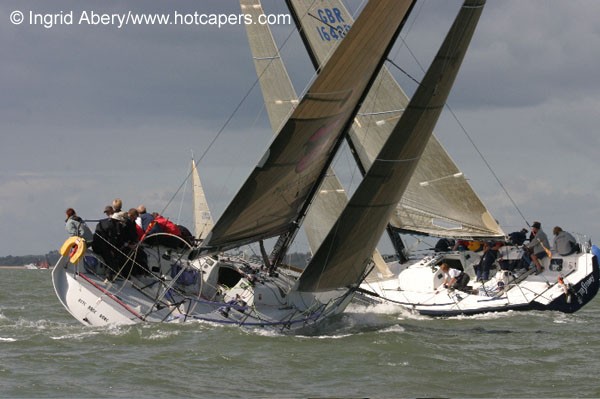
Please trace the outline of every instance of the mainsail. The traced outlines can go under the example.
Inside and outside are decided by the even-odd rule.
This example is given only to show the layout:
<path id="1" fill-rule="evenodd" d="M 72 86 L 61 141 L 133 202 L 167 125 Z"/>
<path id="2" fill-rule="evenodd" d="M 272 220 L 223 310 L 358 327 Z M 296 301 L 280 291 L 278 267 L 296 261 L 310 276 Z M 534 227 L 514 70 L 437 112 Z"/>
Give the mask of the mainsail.
<path id="1" fill-rule="evenodd" d="M 358 105 L 364 98 L 401 28 L 413 1 L 383 0 L 369 3 L 347 37 L 331 57 L 332 61 L 324 67 L 265 153 L 261 160 L 215 225 L 211 233 L 203 245 L 203 252 L 207 253 L 229 249 L 248 243 L 290 232 L 296 229 L 333 156 L 358 109 Z"/>
<path id="2" fill-rule="evenodd" d="M 246 30 L 266 108 L 272 127 L 275 133 L 298 103 L 297 96 L 272 35 L 270 28 L 265 24 L 246 24 Z M 311 251 L 315 252 L 318 248 L 342 211 L 347 202 L 347 195 L 339 180 L 331 168 L 329 168 L 304 220 L 303 225 Z M 250 14 L 255 21 L 263 11 L 260 0 L 240 0 L 243 13 Z M 373 260 L 380 274 L 387 277 L 392 275 L 379 252 L 375 250 L 373 256 Z"/>
<path id="3" fill-rule="evenodd" d="M 499 237 L 505 235 L 502 230 L 438 140 L 432 135 L 412 177 L 395 211 L 391 214 L 390 225 L 399 231 L 437 236 L 464 237 Z M 407 105 L 408 98 L 385 66 L 379 74 L 357 115 L 349 136 L 363 173 L 367 171 Z M 315 66 L 319 68 L 326 63 L 330 55 L 343 38 L 354 21 L 340 0 L 321 0 L 317 1 L 297 0 L 286 0 Z"/>
<path id="4" fill-rule="evenodd" d="M 298 291 L 315 292 L 355 284 L 365 273 L 371 253 L 409 182 L 418 162 L 422 155 L 445 103 L 483 8 L 485 0 L 466 0 L 448 34 L 416 92 L 359 186 L 338 220 L 298 281 Z"/>
<path id="5" fill-rule="evenodd" d="M 192 158 L 191 168 L 192 180 L 193 208 L 194 230 L 194 236 L 200 240 L 204 240 L 213 227 L 213 221 L 204 192 L 195 162 Z"/>

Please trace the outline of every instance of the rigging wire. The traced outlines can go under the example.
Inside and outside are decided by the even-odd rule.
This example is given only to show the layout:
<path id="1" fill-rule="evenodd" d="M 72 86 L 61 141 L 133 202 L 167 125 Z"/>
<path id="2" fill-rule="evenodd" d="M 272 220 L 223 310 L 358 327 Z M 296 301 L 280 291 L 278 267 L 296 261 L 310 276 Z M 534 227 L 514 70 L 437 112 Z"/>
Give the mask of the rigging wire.
<path id="1" fill-rule="evenodd" d="M 186 196 L 187 188 L 187 184 L 183 185 L 183 192 L 181 196 L 181 199 L 178 213 L 176 221 L 176 224 L 182 224 L 182 214 L 184 201 Z"/>
<path id="2" fill-rule="evenodd" d="M 209 143 L 198 159 L 197 164 L 199 164 L 213 147 L 222 134 L 229 125 L 240 109 L 245 103 L 254 89 L 259 83 L 268 66 L 263 71 L 260 76 L 258 76 L 243 96 L 221 127 L 214 136 Z M 192 173 L 191 169 L 184 180 L 164 207 L 162 211 L 163 212 L 167 209 L 176 196 L 185 184 Z M 277 50 L 278 53 L 284 48 L 294 32 L 294 30 L 291 30 L 281 46 Z M 314 76 L 316 76 L 315 72 Z"/>
<path id="3" fill-rule="evenodd" d="M 472 138 L 468 133 L 465 128 L 447 102 L 446 107 L 449 111 L 467 138 L 481 158 L 484 163 L 489 170 L 492 174 L 499 185 L 502 189 L 517 211 L 528 226 L 529 224 L 527 220 L 508 191 L 487 160 L 475 143 Z"/>
<path id="4" fill-rule="evenodd" d="M 421 83 L 415 78 L 397 64 L 392 60 L 388 58 L 387 61 L 392 65 L 398 69 L 400 71 L 406 76 L 419 86 L 421 86 Z"/>

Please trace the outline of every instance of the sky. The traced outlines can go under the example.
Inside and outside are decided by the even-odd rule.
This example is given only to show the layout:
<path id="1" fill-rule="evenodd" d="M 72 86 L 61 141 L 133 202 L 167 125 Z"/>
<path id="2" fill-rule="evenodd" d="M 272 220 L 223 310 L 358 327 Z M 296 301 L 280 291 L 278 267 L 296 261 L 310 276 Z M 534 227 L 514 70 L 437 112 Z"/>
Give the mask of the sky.
<path id="1" fill-rule="evenodd" d="M 58 248 L 67 237 L 64 226 L 65 210 L 72 206 L 83 219 L 98 219 L 114 198 L 122 198 L 125 209 L 143 204 L 181 223 L 191 225 L 190 187 L 185 183 L 192 154 L 196 158 L 213 217 L 218 218 L 271 141 L 271 131 L 261 99 L 243 25 L 232 23 L 218 25 L 120 25 L 117 19 L 104 25 L 92 24 L 92 15 L 139 14 L 187 15 L 188 21 L 196 14 L 240 14 L 237 0 L 171 1 L 3 1 L 0 6 L 0 256 L 42 254 Z M 556 224 L 573 233 L 584 234 L 596 242 L 600 239 L 599 146 L 600 106 L 600 26 L 597 22 L 600 6 L 598 0 L 546 1 L 489 0 L 448 101 L 452 113 L 445 110 L 434 132 L 507 234 L 539 219 L 548 234 Z M 455 0 L 429 0 L 418 2 L 390 58 L 418 81 L 440 45 L 462 2 Z M 282 23 L 271 26 L 297 91 L 303 92 L 313 76 L 313 69 L 292 24 Z M 287 14 L 283 0 L 264 0 L 265 13 Z M 415 83 L 405 74 L 390 66 L 407 94 L 415 91 Z M 347 154 L 336 158 L 336 171 L 352 165 Z M 350 11 L 360 10 L 360 0 L 349 3 Z"/>

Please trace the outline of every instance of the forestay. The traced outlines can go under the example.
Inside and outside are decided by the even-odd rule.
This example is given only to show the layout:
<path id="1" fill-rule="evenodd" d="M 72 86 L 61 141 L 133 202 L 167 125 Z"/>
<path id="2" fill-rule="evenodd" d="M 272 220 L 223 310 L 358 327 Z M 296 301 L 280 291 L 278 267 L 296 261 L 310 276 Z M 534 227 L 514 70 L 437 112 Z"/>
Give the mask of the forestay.
<path id="1" fill-rule="evenodd" d="M 322 71 L 267 150 L 263 157 L 216 224 L 203 246 L 205 253 L 220 251 L 287 232 L 297 227 L 297 222 L 307 202 L 319 183 L 343 134 L 348 128 L 361 100 L 372 82 L 400 29 L 412 1 L 383 0 L 369 3 L 363 11 L 364 17 L 357 22 L 332 57 L 332 61 Z"/>
<path id="2" fill-rule="evenodd" d="M 436 236 L 467 237 L 502 237 L 504 233 L 437 139 L 432 135 L 397 207 L 390 217 L 390 223 L 395 229 L 406 232 L 426 234 Z M 357 115 L 349 136 L 363 172 L 367 171 L 405 109 L 409 99 L 385 66 L 379 74 Z M 353 19 L 340 0 L 321 0 L 317 1 L 295 0 L 286 0 L 300 28 L 301 34 L 316 66 L 324 65 L 353 23 Z"/>
<path id="3" fill-rule="evenodd" d="M 320 248 L 314 255 L 298 282 L 298 291 L 315 292 L 355 284 L 365 273 L 371 252 L 382 234 L 389 219 L 406 188 L 430 137 L 445 103 L 471 38 L 485 2 L 484 0 L 467 0 L 463 5 L 446 38 L 411 101 L 340 217 Z"/>

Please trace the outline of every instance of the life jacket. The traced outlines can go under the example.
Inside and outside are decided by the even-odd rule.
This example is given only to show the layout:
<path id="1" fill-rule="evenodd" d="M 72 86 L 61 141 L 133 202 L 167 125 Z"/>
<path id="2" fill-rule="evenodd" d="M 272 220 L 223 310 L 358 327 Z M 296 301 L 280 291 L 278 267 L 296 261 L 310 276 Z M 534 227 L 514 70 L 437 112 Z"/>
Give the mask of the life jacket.
<path id="1" fill-rule="evenodd" d="M 157 215 L 154 220 L 156 221 L 156 222 L 160 227 L 162 231 L 162 232 L 172 234 L 177 236 L 181 236 L 181 231 L 177 225 L 160 215 Z"/>
<path id="2" fill-rule="evenodd" d="M 475 252 L 479 251 L 483 249 L 483 244 L 479 241 L 468 241 L 467 248 L 469 250 Z"/>

